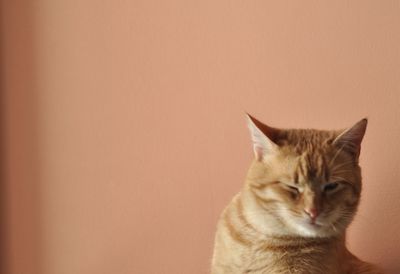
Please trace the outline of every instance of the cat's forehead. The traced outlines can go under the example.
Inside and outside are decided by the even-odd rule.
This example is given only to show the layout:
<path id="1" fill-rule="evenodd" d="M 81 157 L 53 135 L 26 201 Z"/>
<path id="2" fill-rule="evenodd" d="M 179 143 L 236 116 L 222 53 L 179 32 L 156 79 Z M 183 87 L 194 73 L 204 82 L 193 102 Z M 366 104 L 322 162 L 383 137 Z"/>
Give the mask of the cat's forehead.
<path id="1" fill-rule="evenodd" d="M 336 131 L 321 130 L 311 129 L 289 129 L 287 130 L 280 130 L 279 134 L 277 135 L 276 142 L 279 146 L 283 147 L 287 147 L 297 153 L 302 154 L 306 152 L 310 152 L 323 149 L 325 148 L 329 148 L 332 143 L 339 133 Z"/>
<path id="2" fill-rule="evenodd" d="M 277 142 L 286 156 L 287 166 L 287 171 L 292 178 L 295 184 L 304 181 L 325 181 L 329 180 L 331 160 L 336 150 L 332 143 L 338 134 L 334 131 L 329 131 L 306 129 L 298 129 L 294 130 L 290 130 L 282 131 Z"/>
<path id="3" fill-rule="evenodd" d="M 296 184 L 303 182 L 320 181 L 326 181 L 329 179 L 330 171 L 330 159 L 329 155 L 325 155 L 322 151 L 314 151 L 312 152 L 305 152 L 299 155 L 295 154 L 287 154 L 282 157 L 278 161 L 283 168 L 279 170 L 281 170 L 281 176 L 286 179 Z"/>

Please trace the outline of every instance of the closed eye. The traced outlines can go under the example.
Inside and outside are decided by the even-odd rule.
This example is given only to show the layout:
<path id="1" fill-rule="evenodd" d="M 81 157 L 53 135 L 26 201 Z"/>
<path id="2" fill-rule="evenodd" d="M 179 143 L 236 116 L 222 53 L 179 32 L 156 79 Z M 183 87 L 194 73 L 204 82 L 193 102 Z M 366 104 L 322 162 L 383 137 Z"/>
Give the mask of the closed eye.
<path id="1" fill-rule="evenodd" d="M 323 190 L 325 192 L 330 192 L 338 188 L 339 184 L 340 183 L 334 182 L 333 183 L 329 183 L 324 185 Z"/>
<path id="2" fill-rule="evenodd" d="M 298 188 L 293 186 L 287 185 L 289 189 L 293 192 L 299 193 L 299 189 Z"/>

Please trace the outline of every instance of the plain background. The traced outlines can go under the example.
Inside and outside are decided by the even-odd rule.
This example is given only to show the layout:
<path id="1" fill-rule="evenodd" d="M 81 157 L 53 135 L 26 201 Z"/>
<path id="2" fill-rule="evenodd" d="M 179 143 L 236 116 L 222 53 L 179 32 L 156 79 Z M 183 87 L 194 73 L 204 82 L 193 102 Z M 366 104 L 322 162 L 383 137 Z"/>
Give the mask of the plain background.
<path id="1" fill-rule="evenodd" d="M 398 213 L 400 202 L 400 77 L 400 1 L 273 1 L 257 0 L 151 1 L 13 0 L 2 2 L 2 42 L 3 138 L 3 236 L 8 274 L 49 274 L 208 273 L 216 221 L 222 208 L 240 188 L 252 156 L 252 151 L 244 115 L 246 110 L 271 126 L 337 129 L 346 127 L 367 116 L 370 122 L 363 145 L 361 158 L 364 180 L 364 192 L 359 214 L 349 232 L 348 241 L 351 250 L 363 258 L 381 264 L 390 273 L 400 273 L 400 220 Z"/>

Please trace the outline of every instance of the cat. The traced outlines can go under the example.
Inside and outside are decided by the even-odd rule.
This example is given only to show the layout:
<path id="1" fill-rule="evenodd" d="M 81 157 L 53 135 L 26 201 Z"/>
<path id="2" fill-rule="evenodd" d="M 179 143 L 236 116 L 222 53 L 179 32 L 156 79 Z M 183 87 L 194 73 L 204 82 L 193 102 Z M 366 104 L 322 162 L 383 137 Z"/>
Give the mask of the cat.
<path id="1" fill-rule="evenodd" d="M 249 168 L 243 189 L 231 201 L 222 213 L 217 226 L 211 272 L 215 274 L 257 273 L 280 274 L 294 273 L 305 274 L 382 274 L 381 270 L 371 264 L 361 261 L 346 248 L 346 229 L 355 215 L 360 199 L 361 187 L 361 169 L 359 165 L 360 145 L 366 130 L 367 119 L 362 119 L 351 127 L 345 130 L 287 129 L 281 129 L 270 127 L 247 114 L 255 158 Z"/>

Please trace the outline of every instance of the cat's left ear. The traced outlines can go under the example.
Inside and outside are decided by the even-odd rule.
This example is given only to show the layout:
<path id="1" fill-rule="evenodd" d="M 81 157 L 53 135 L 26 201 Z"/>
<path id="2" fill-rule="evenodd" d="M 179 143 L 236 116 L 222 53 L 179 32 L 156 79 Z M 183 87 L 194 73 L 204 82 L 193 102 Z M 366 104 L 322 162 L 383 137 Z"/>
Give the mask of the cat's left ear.
<path id="1" fill-rule="evenodd" d="M 351 127 L 345 130 L 337 136 L 333 143 L 334 144 L 353 155 L 356 159 L 358 159 L 360 152 L 361 147 L 361 143 L 365 134 L 368 121 L 367 122 L 367 118 L 365 118 L 359 121 Z"/>
<path id="2" fill-rule="evenodd" d="M 253 143 L 253 148 L 255 156 L 258 161 L 262 161 L 266 156 L 274 154 L 278 151 L 278 145 L 274 143 L 274 139 L 276 139 L 278 133 L 277 129 L 270 127 L 262 123 L 247 113 L 247 123 L 251 134 L 251 138 Z"/>

